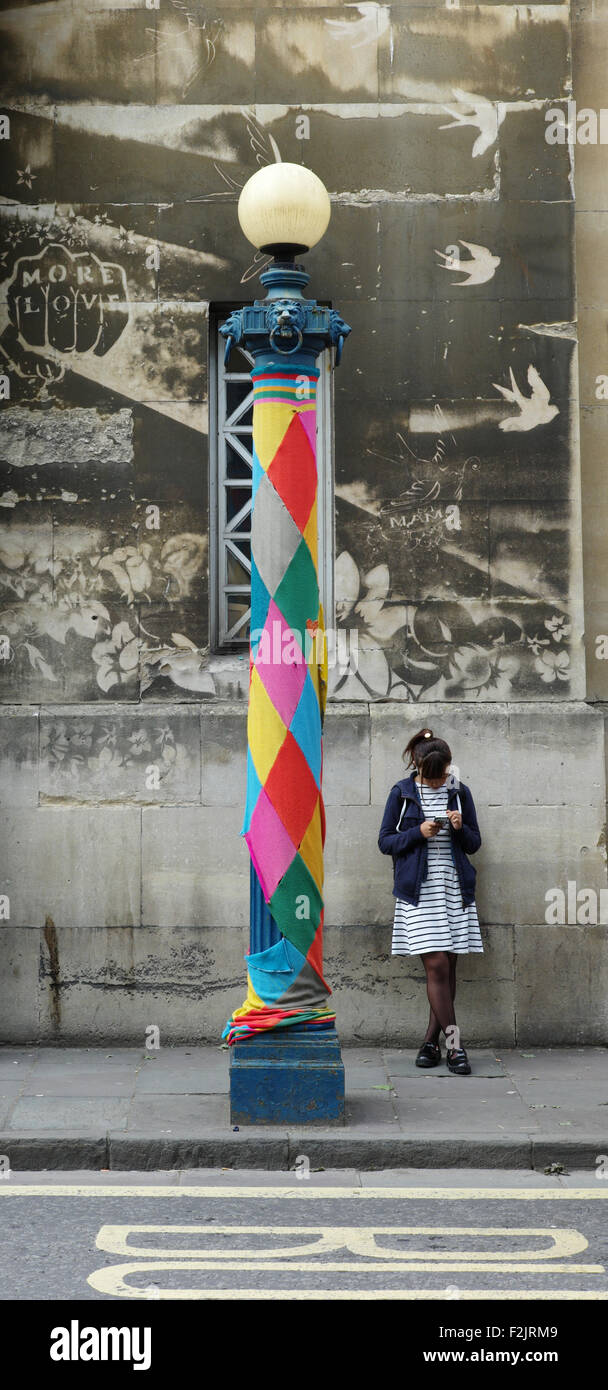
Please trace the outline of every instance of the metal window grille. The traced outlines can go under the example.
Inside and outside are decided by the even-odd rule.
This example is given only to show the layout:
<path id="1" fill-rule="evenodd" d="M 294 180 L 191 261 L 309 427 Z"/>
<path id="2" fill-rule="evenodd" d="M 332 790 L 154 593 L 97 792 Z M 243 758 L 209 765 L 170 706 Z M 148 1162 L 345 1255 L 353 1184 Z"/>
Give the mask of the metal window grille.
<path id="1" fill-rule="evenodd" d="M 210 481 L 210 556 L 211 646 L 215 652 L 248 649 L 250 628 L 253 392 L 250 377 L 253 358 L 244 348 L 232 348 L 228 363 L 224 365 L 225 340 L 218 331 L 230 311 L 231 305 L 214 312 L 210 319 L 210 406 L 209 429 Z M 319 584 L 326 628 L 334 625 L 333 600 L 333 563 L 334 541 L 331 353 L 327 348 L 319 358 L 320 375 L 317 393 L 318 539 L 319 543 Z"/>

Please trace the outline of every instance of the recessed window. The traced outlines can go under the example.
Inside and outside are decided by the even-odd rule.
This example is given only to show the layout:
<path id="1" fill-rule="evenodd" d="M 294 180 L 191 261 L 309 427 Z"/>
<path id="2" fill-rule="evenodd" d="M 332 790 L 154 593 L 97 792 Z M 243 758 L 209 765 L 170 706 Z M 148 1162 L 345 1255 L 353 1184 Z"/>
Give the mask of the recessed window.
<path id="1" fill-rule="evenodd" d="M 233 347 L 226 366 L 224 362 L 225 340 L 218 331 L 234 305 L 216 307 L 210 314 L 210 400 L 209 423 L 210 503 L 210 634 L 212 651 L 248 650 L 250 628 L 253 391 L 250 376 L 254 358 L 243 347 Z M 333 471 L 331 391 L 332 387 L 331 352 L 327 348 L 317 360 L 320 376 L 317 392 L 317 435 L 319 586 L 326 627 L 333 625 Z"/>

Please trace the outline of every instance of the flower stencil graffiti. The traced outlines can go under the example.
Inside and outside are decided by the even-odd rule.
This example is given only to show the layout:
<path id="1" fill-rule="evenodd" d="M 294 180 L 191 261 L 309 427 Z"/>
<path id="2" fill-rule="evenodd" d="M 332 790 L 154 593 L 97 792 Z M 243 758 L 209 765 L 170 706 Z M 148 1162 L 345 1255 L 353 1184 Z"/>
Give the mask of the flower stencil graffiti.
<path id="1" fill-rule="evenodd" d="M 56 799 L 65 796 L 71 800 L 106 795 L 108 787 L 124 788 L 126 775 L 129 781 L 131 799 L 146 803 L 164 799 L 180 779 L 187 778 L 192 758 L 192 747 L 189 739 L 187 718 L 178 714 L 171 722 L 148 713 L 144 724 L 139 722 L 137 713 L 127 712 L 109 717 L 102 714 L 89 718 L 48 718 L 41 732 L 41 754 L 45 768 L 45 793 Z"/>
<path id="2" fill-rule="evenodd" d="M 481 604 L 459 603 L 435 605 L 406 604 L 390 597 L 390 573 L 384 564 L 361 576 L 352 555 L 342 551 L 336 566 L 339 624 L 358 630 L 358 658 L 339 663 L 330 671 L 329 690 L 333 698 L 344 700 L 396 698 L 415 700 L 517 699 L 524 689 L 529 692 L 531 674 L 536 673 L 543 685 L 569 678 L 570 657 L 561 645 L 572 629 L 560 614 L 542 619 L 544 636 L 538 636 L 536 617 L 516 619 L 494 604 L 481 617 Z"/>
<path id="3" fill-rule="evenodd" d="M 88 556 L 77 551 L 63 560 L 50 560 L 44 552 L 45 532 L 28 541 L 7 534 L 0 539 L 0 586 L 8 600 L 4 603 L 0 627 L 10 640 L 11 662 L 26 663 L 46 681 L 57 682 L 69 633 L 90 642 L 89 657 L 97 686 L 105 694 L 117 694 L 122 690 L 146 691 L 162 676 L 183 690 L 214 693 L 214 680 L 205 667 L 205 655 L 189 637 L 174 631 L 170 645 L 143 624 L 139 601 L 151 604 L 151 587 L 159 577 L 166 591 L 172 586 L 176 600 L 190 594 L 194 580 L 206 566 L 207 538 L 189 533 L 177 534 L 164 543 L 157 536 L 139 546 L 117 547 L 103 556 L 95 552 L 93 535 Z M 114 583 L 118 605 L 133 610 L 129 620 L 114 621 L 109 604 L 94 597 L 109 580 Z"/>
<path id="4" fill-rule="evenodd" d="M 330 671 L 329 692 L 334 699 L 483 700 L 519 699 L 563 689 L 570 678 L 570 655 L 567 646 L 573 628 L 561 606 L 560 580 L 549 564 L 549 524 L 541 512 L 531 523 L 520 510 L 498 509 L 495 536 L 489 529 L 487 504 L 469 501 L 481 463 L 480 457 L 458 458 L 458 441 L 440 407 L 435 408 L 435 436 L 426 454 L 417 453 L 399 430 L 393 448 L 367 447 L 368 458 L 390 465 L 401 485 L 391 479 L 387 497 L 382 497 L 383 480 L 374 491 L 370 472 L 366 484 L 337 485 L 338 528 L 351 544 L 339 554 L 335 567 L 337 620 L 341 627 L 357 630 L 358 659 L 351 657 L 347 641 L 335 649 L 349 654 Z M 553 533 L 554 552 L 567 562 L 568 534 L 565 519 L 558 518 Z M 492 548 L 491 581 L 495 594 L 502 584 L 503 598 L 494 597 L 490 585 L 489 544 Z"/>

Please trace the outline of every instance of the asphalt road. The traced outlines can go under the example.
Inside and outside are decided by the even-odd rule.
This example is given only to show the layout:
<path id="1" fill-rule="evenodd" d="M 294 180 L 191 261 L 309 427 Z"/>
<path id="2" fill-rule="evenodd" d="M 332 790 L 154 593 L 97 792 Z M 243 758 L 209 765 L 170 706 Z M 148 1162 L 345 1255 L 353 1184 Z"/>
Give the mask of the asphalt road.
<path id="1" fill-rule="evenodd" d="M 315 1172 L 304 1174 L 206 1170 L 186 1173 L 17 1173 L 0 1182 L 0 1300 L 162 1301 L 167 1300 L 418 1300 L 539 1301 L 532 1317 L 529 1307 L 513 1313 L 514 1322 L 541 1324 L 543 1300 L 608 1300 L 608 1182 L 593 1179 L 588 1171 L 554 1178 L 530 1171 L 453 1172 L 402 1170 L 393 1173 Z"/>

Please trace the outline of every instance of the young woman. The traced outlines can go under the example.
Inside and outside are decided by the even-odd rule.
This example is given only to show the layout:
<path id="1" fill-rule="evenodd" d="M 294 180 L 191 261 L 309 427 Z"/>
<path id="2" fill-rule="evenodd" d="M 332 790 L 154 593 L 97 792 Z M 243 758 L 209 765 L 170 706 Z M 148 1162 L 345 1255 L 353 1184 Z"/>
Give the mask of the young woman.
<path id="1" fill-rule="evenodd" d="M 467 857 L 478 849 L 482 843 L 470 788 L 449 775 L 452 756 L 448 744 L 425 728 L 412 737 L 401 755 L 417 770 L 391 787 L 377 842 L 382 852 L 393 856 L 395 908 L 391 954 L 423 955 L 430 1008 L 429 1024 L 415 1063 L 421 1067 L 434 1067 L 441 1061 L 440 1031 L 446 1035 L 448 1069 L 455 1074 L 470 1074 L 471 1069 L 465 1049 L 461 1047 L 454 1009 L 457 958 L 459 954 L 484 952 L 475 901 L 476 870 Z"/>

